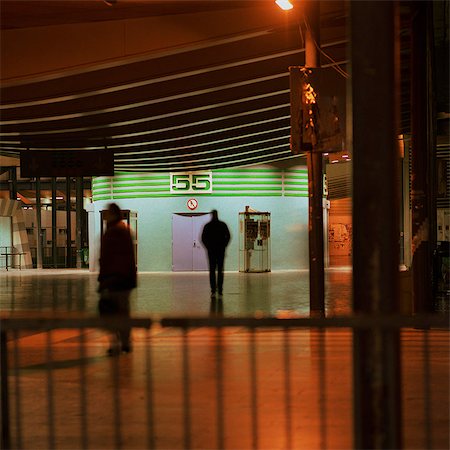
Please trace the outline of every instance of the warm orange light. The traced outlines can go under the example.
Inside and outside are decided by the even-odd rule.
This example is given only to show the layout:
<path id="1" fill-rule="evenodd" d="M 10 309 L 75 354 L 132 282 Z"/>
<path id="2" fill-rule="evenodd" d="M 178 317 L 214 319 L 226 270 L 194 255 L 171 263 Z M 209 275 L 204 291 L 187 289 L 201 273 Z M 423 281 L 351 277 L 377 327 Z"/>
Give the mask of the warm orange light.
<path id="1" fill-rule="evenodd" d="M 285 10 L 289 10 L 293 8 L 293 4 L 288 0 L 276 0 L 275 2 L 281 9 Z"/>

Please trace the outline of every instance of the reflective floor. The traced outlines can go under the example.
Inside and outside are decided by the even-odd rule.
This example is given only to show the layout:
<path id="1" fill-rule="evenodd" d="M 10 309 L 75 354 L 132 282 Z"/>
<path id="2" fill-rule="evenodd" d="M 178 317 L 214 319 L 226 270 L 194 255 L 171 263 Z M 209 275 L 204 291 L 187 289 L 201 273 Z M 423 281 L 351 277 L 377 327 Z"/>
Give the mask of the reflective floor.
<path id="1" fill-rule="evenodd" d="M 89 313 L 95 313 L 98 299 L 97 288 L 97 274 L 82 270 L 69 269 L 51 270 L 24 270 L 0 271 L 0 307 L 2 312 L 23 312 L 27 311 L 42 312 L 52 311 L 57 312 L 67 311 Z M 257 314 L 270 315 L 309 315 L 309 271 L 280 271 L 268 273 L 249 273 L 227 272 L 225 276 L 223 301 L 219 312 L 226 316 L 245 316 Z M 134 313 L 148 315 L 206 315 L 216 312 L 219 306 L 211 302 L 208 276 L 207 272 L 186 272 L 182 273 L 140 273 L 138 277 L 138 288 L 133 291 L 131 300 Z M 347 268 L 327 270 L 325 283 L 326 297 L 326 314 L 331 316 L 350 313 L 351 307 L 351 270 Z"/>

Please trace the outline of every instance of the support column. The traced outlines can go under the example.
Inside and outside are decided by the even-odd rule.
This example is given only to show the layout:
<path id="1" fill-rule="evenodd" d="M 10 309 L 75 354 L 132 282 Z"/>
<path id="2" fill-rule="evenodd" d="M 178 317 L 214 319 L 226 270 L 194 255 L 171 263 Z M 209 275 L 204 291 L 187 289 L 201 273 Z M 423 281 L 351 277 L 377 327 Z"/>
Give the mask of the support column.
<path id="1" fill-rule="evenodd" d="M 397 174 L 399 159 L 397 143 L 398 129 L 398 92 L 399 54 L 397 42 L 398 34 L 396 2 L 372 1 L 351 1 L 351 42 L 353 149 L 353 307 L 355 313 L 376 316 L 399 312 L 398 282 L 399 274 L 399 186 Z M 378 328 L 368 330 L 354 331 L 354 448 L 375 449 L 402 449 L 401 429 L 400 364 L 399 331 Z"/>
<path id="2" fill-rule="evenodd" d="M 432 253 L 436 243 L 435 231 L 436 227 L 432 205 L 434 198 L 433 180 L 437 180 L 434 175 L 433 152 L 435 147 L 432 120 L 432 103 L 433 96 L 430 70 L 431 64 L 429 60 L 432 53 L 429 21 L 432 13 L 432 2 L 421 1 L 412 3 L 412 65 L 411 69 L 412 77 L 411 90 L 412 160 L 411 204 L 412 210 L 412 247 L 413 307 L 414 313 L 424 313 L 432 311 Z"/>
<path id="3" fill-rule="evenodd" d="M 310 291 L 310 309 L 311 313 L 324 315 L 325 311 L 324 267 L 323 214 L 323 164 L 322 153 L 318 151 L 317 146 L 314 142 L 311 151 L 307 152 L 308 185 L 309 201 L 309 269 Z M 320 37 L 320 2 L 308 0 L 305 4 L 305 22 L 304 26 L 305 44 L 305 66 L 309 68 L 315 68 L 320 67 L 320 55 L 319 51 Z"/>
<path id="4" fill-rule="evenodd" d="M 57 201 L 56 197 L 57 195 L 56 178 L 52 177 L 51 181 L 52 193 L 52 258 L 53 268 L 57 268 L 58 264 L 57 263 Z"/>
<path id="5" fill-rule="evenodd" d="M 66 179 L 66 267 L 68 268 L 72 267 L 72 263 L 71 240 L 71 180 L 69 176 Z"/>
<path id="6" fill-rule="evenodd" d="M 42 230 L 41 219 L 42 215 L 41 204 L 41 192 L 40 177 L 36 177 L 36 188 L 35 192 L 36 200 L 36 211 L 37 233 L 37 240 L 36 244 L 37 252 L 37 269 L 43 269 L 42 253 L 43 255 L 42 236 Z"/>
<path id="7" fill-rule="evenodd" d="M 82 264 L 82 221 L 83 199 L 83 177 L 77 177 L 76 180 L 76 256 L 76 267 L 81 270 Z"/>

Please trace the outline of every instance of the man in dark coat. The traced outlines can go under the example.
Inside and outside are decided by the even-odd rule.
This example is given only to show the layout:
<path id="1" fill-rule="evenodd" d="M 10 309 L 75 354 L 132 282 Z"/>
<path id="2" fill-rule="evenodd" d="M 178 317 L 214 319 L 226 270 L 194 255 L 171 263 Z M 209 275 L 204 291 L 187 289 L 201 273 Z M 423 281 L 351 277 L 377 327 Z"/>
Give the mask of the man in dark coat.
<path id="1" fill-rule="evenodd" d="M 136 287 L 137 281 L 137 273 L 132 236 L 129 228 L 122 220 L 121 210 L 116 204 L 111 203 L 106 213 L 106 231 L 102 237 L 100 257 L 100 272 L 98 277 L 100 294 L 99 311 L 101 316 L 118 315 L 126 318 L 130 317 L 130 310 L 129 297 L 132 289 Z M 130 335 L 130 327 L 124 327 L 117 331 L 115 340 L 108 351 L 108 355 L 115 355 L 122 351 L 127 353 L 131 352 Z"/>
<path id="2" fill-rule="evenodd" d="M 202 232 L 202 242 L 208 252 L 210 285 L 211 289 L 211 296 L 215 297 L 217 289 L 220 296 L 222 296 L 223 290 L 223 285 L 224 273 L 223 275 L 225 250 L 230 240 L 230 233 L 226 224 L 218 219 L 218 213 L 216 209 L 211 212 L 212 216 L 212 220 L 205 225 Z M 217 281 L 216 278 L 216 268 L 217 270 Z"/>

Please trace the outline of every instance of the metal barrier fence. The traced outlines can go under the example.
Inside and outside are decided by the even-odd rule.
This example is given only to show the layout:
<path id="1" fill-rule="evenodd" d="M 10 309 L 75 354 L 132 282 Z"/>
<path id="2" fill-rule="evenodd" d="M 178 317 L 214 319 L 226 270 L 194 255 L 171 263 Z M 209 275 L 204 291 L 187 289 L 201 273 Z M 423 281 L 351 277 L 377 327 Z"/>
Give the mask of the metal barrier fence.
<path id="1" fill-rule="evenodd" d="M 354 416 L 353 339 L 358 331 L 383 332 L 400 331 L 401 353 L 401 387 L 403 448 L 449 448 L 449 337 L 447 316 L 427 317 L 361 317 L 280 319 L 270 318 L 166 318 L 156 322 L 146 319 L 123 320 L 92 318 L 10 318 L 2 320 L 1 339 L 1 384 L 2 448 L 27 449 L 192 449 L 234 448 L 245 449 L 341 449 L 354 447 L 356 433 Z M 107 358 L 108 333 L 125 325 L 133 326 L 133 353 Z"/>

